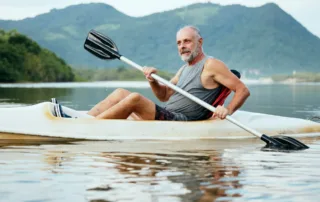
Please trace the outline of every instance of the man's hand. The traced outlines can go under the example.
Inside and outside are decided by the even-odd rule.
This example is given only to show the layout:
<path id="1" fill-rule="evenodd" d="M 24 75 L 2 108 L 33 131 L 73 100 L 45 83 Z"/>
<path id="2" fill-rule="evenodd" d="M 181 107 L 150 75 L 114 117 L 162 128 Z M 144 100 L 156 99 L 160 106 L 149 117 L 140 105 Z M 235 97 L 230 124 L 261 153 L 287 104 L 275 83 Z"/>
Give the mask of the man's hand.
<path id="1" fill-rule="evenodd" d="M 151 76 L 152 73 L 156 74 L 157 73 L 157 69 L 153 67 L 143 67 L 143 72 L 146 77 L 146 79 L 150 82 L 155 82 L 156 80 L 152 77 Z"/>
<path id="2" fill-rule="evenodd" d="M 213 115 L 214 118 L 216 118 L 216 117 L 221 119 L 225 119 L 227 115 L 230 115 L 230 113 L 228 109 L 224 107 L 219 105 L 220 106 L 217 106 L 215 111 Z"/>

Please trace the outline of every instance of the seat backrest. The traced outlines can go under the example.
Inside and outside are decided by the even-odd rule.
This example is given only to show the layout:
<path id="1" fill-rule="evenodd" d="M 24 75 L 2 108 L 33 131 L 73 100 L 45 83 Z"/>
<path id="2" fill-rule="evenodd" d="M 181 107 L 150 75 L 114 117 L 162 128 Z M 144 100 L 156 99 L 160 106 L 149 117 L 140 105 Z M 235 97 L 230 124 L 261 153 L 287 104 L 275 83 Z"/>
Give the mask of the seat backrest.
<path id="1" fill-rule="evenodd" d="M 212 104 L 212 106 L 216 107 L 220 105 L 223 105 L 226 99 L 229 95 L 231 92 L 231 90 L 224 86 L 222 86 L 221 90 L 218 97 L 217 98 Z M 239 79 L 241 78 L 241 74 L 236 70 L 231 70 L 231 72 L 235 74 Z M 211 112 L 208 114 L 208 118 L 210 118 L 211 117 L 213 113 Z"/>

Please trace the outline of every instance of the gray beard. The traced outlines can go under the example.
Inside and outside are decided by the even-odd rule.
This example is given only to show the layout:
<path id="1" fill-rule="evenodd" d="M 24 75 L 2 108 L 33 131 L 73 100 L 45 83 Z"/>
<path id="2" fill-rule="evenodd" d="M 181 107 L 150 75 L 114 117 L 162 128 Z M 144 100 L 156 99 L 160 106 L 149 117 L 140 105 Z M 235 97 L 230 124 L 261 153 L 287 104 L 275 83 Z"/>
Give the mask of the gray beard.
<path id="1" fill-rule="evenodd" d="M 199 54 L 199 50 L 198 45 L 193 52 L 192 52 L 190 56 L 186 58 L 182 56 L 181 57 L 182 61 L 186 62 L 190 62 L 195 59 L 195 57 Z"/>

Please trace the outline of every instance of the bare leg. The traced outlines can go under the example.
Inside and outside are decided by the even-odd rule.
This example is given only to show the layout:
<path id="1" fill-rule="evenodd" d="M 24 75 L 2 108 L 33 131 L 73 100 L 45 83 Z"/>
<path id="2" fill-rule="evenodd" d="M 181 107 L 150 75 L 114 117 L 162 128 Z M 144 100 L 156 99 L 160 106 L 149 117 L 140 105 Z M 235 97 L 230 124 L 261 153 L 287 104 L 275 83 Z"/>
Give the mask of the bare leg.
<path id="1" fill-rule="evenodd" d="M 114 105 L 106 111 L 98 115 L 97 118 L 106 119 L 127 119 L 128 116 L 133 113 L 140 117 L 144 120 L 154 120 L 156 111 L 155 110 L 155 104 L 150 100 L 137 93 L 132 93 L 116 104 Z"/>
<path id="2" fill-rule="evenodd" d="M 114 91 L 106 98 L 93 107 L 88 113 L 90 115 L 95 117 L 107 110 L 128 96 L 131 92 L 127 90 L 119 88 Z"/>

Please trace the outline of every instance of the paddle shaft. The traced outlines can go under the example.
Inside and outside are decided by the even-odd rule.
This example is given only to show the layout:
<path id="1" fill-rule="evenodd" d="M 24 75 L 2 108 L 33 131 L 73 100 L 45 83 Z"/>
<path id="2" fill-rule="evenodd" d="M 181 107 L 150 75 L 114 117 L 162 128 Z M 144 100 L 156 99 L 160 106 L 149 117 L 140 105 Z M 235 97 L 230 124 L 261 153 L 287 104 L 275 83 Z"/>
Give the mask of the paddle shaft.
<path id="1" fill-rule="evenodd" d="M 178 87 L 170 82 L 155 74 L 151 74 L 152 77 L 156 80 L 162 83 L 190 99 L 200 105 L 213 112 L 215 112 L 216 108 L 212 106 L 198 98 L 187 92 Z M 261 138 L 262 134 L 255 130 L 246 126 L 229 116 L 227 116 L 226 119 L 236 125 L 247 131 L 252 134 L 260 138 Z M 134 62 L 123 56 L 119 56 L 121 57 L 119 59 L 137 69 L 141 71 L 143 71 L 143 67 L 139 65 Z"/>

